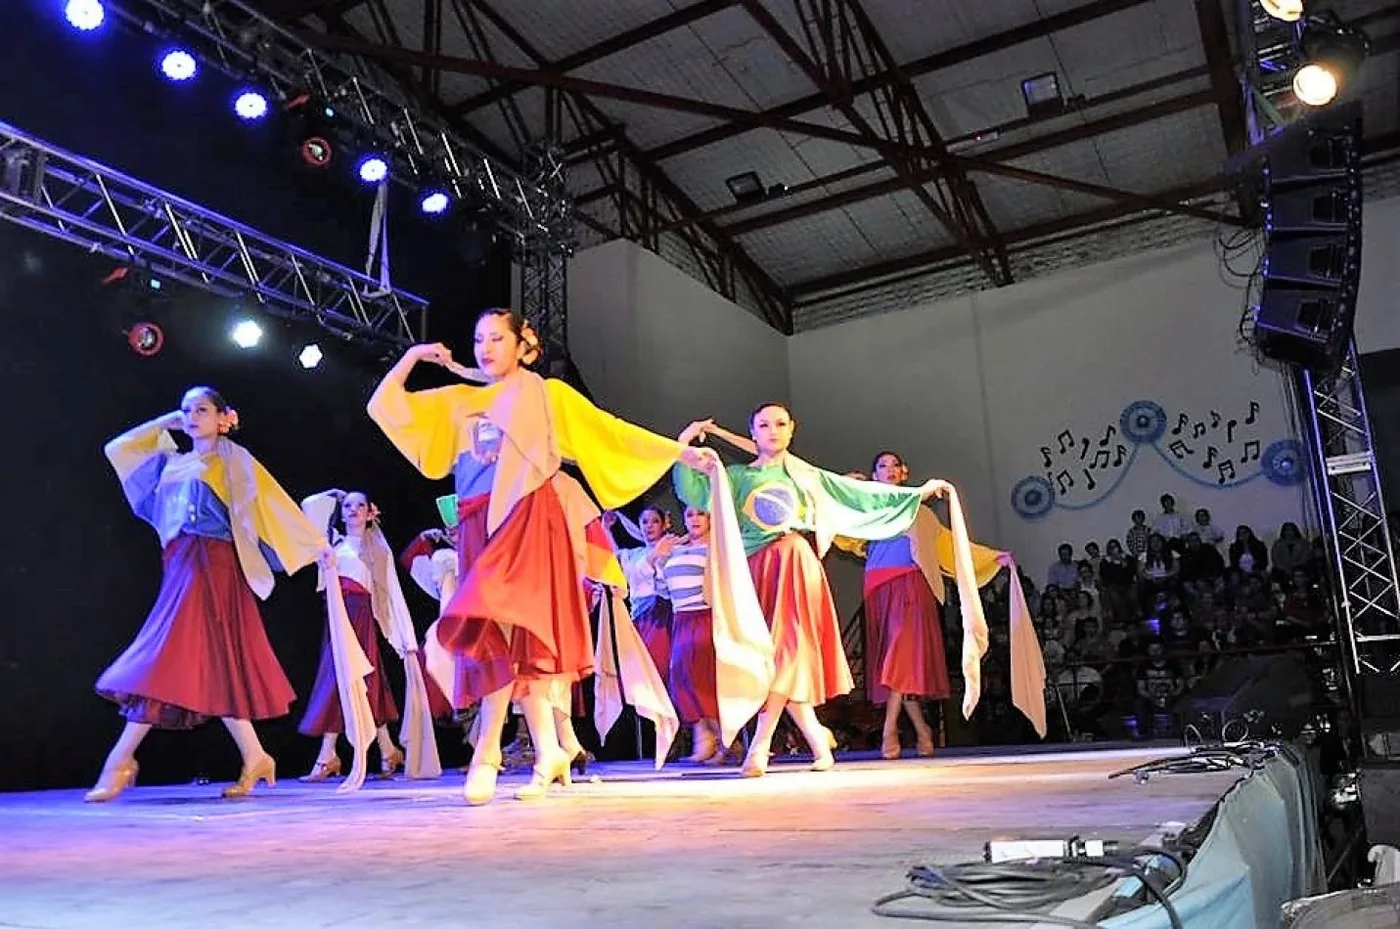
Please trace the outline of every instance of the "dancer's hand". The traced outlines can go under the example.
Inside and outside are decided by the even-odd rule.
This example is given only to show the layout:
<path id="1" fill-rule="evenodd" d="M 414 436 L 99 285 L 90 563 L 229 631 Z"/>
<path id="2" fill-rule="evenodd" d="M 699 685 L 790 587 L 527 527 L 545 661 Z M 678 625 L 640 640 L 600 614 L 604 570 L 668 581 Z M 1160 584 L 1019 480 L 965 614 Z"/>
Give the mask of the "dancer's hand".
<path id="1" fill-rule="evenodd" d="M 337 566 L 338 562 L 334 548 L 328 545 L 323 547 L 318 555 L 317 561 L 320 567 L 329 571 L 334 570 Z"/>
<path id="2" fill-rule="evenodd" d="M 712 418 L 692 422 L 679 434 L 678 440 L 681 444 L 689 446 L 697 441 L 704 442 L 708 429 L 715 424 Z"/>
<path id="3" fill-rule="evenodd" d="M 680 457 L 682 462 L 693 469 L 708 474 L 713 474 L 720 464 L 720 460 L 717 454 L 711 449 L 687 446 Z"/>
<path id="4" fill-rule="evenodd" d="M 603 512 L 601 518 L 603 526 L 607 529 L 611 531 L 617 523 L 618 517 L 615 511 L 609 510 Z"/>
<path id="5" fill-rule="evenodd" d="M 855 471 L 847 472 L 844 476 L 850 479 L 862 481 L 867 481 L 870 479 L 863 472 Z"/>
<path id="6" fill-rule="evenodd" d="M 1002 551 L 997 554 L 996 559 L 996 563 L 1002 567 L 1011 568 L 1014 563 L 1014 558 L 1012 553 L 1008 551 Z"/>
<path id="7" fill-rule="evenodd" d="M 443 343 L 424 343 L 410 347 L 405 353 L 406 358 L 410 357 L 416 362 L 424 361 L 444 366 L 450 364 L 453 359 L 450 351 Z"/>
<path id="8" fill-rule="evenodd" d="M 184 413 L 180 409 L 166 414 L 159 418 L 156 422 L 159 427 L 167 430 L 182 431 L 184 427 L 185 421 Z"/>
<path id="9" fill-rule="evenodd" d="M 936 479 L 931 479 L 923 484 L 920 489 L 922 497 L 926 500 L 932 498 L 941 498 L 954 488 L 948 481 Z"/>

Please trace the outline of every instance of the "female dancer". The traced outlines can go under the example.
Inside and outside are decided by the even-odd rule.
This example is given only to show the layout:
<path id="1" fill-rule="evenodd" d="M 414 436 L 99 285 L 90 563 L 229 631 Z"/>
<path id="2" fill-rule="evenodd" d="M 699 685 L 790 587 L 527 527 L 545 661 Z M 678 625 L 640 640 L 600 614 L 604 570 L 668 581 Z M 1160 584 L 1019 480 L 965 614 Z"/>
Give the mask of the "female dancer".
<path id="1" fill-rule="evenodd" d="M 602 505 L 612 509 L 641 494 L 681 457 L 704 469 L 715 460 L 602 412 L 561 381 L 544 379 L 522 367 L 539 357 L 538 339 L 513 310 L 487 309 L 476 323 L 474 349 L 479 373 L 460 367 L 443 345 L 416 345 L 390 370 L 368 405 L 370 415 L 402 453 L 430 480 L 454 474 L 458 499 L 459 588 L 438 622 L 436 637 L 457 658 L 454 707 L 481 701 L 479 737 L 463 793 L 470 804 L 492 800 L 500 760 L 499 739 L 512 698 L 518 698 L 537 753 L 533 779 L 517 796 L 522 799 L 540 798 L 555 779 L 568 783 L 570 758 L 560 743 L 551 696 L 593 671 L 581 565 L 587 545 L 585 526 L 567 518 L 561 491 L 561 460 L 574 459 Z M 409 393 L 403 385 L 419 361 L 435 362 L 468 376 L 483 375 L 488 387 L 461 385 Z"/>
<path id="2" fill-rule="evenodd" d="M 852 681 L 841 643 L 839 623 L 821 558 L 837 534 L 863 539 L 890 538 L 909 530 L 925 498 L 946 493 L 952 486 L 936 479 L 916 489 L 858 481 L 813 467 L 788 453 L 796 423 L 784 404 L 766 402 L 751 413 L 750 428 L 755 456 L 753 463 L 727 468 L 753 582 L 772 635 L 775 652 L 775 676 L 742 770 L 745 776 L 762 776 L 766 771 L 774 731 L 785 707 L 814 754 L 813 770 L 827 770 L 834 764 L 829 731 L 817 721 L 814 707 L 851 690 Z M 688 506 L 709 510 L 708 485 L 689 467 L 675 468 L 676 495 Z M 679 438 L 686 444 L 709 433 L 724 435 L 709 420 L 692 424 Z M 803 533 L 815 534 L 815 550 Z"/>
<path id="3" fill-rule="evenodd" d="M 899 712 L 902 705 L 915 729 L 918 756 L 927 757 L 934 753 L 933 733 L 923 714 L 918 697 L 944 701 L 951 693 L 942 628 L 941 604 L 945 601 L 943 575 L 956 575 L 950 534 L 928 507 L 921 507 L 910 530 L 892 538 L 859 544 L 838 538 L 838 545 L 866 558 L 864 579 L 866 690 L 871 703 L 886 705 L 881 750 L 884 759 L 899 758 L 901 751 L 898 730 Z M 1011 554 L 972 544 L 972 557 L 978 587 L 987 584 L 1003 566 L 1012 564 Z M 908 480 L 908 467 L 898 454 L 884 450 L 873 459 L 872 476 L 878 483 L 900 485 Z"/>
<path id="4" fill-rule="evenodd" d="M 267 639 L 255 597 L 265 599 L 274 587 L 273 570 L 293 573 L 319 557 L 327 564 L 334 558 L 321 529 L 312 523 L 251 453 L 227 437 L 238 427 L 238 415 L 212 387 L 193 387 L 184 394 L 180 410 L 147 422 L 110 441 L 104 448 L 135 514 L 154 527 L 163 547 L 163 576 L 156 602 L 136 638 L 96 681 L 97 692 L 120 705 L 127 724 L 108 756 L 98 783 L 84 798 L 90 802 L 108 802 L 134 783 L 138 768 L 133 754 L 151 727 L 189 729 L 209 719 L 220 717 L 242 755 L 242 774 L 222 795 L 229 798 L 247 796 L 259 781 L 275 783 L 275 762 L 261 745 L 251 720 L 283 716 L 296 696 Z M 193 441 L 193 450 L 181 454 L 169 433 L 179 430 Z"/>
<path id="5" fill-rule="evenodd" d="M 694 751 L 688 760 L 693 763 L 724 763 L 728 749 L 721 739 L 717 691 L 717 664 L 710 605 L 707 596 L 706 572 L 709 559 L 710 513 L 692 506 L 685 509 L 686 537 L 667 536 L 658 543 L 648 558 L 662 576 L 673 601 L 673 623 L 669 670 L 670 691 L 681 722 L 692 724 Z"/>
<path id="6" fill-rule="evenodd" d="M 631 617 L 664 682 L 667 678 L 672 644 L 672 603 L 664 583 L 660 582 L 654 557 L 658 544 L 666 535 L 670 520 L 657 505 L 647 505 L 639 515 L 638 523 L 643 543 L 641 547 L 622 549 L 616 553 L 627 582 Z"/>
<path id="7" fill-rule="evenodd" d="M 416 636 L 397 576 L 392 553 L 380 527 L 378 510 L 363 493 L 332 490 L 303 500 L 302 508 L 316 524 L 325 524 L 334 546 L 340 590 L 354 637 L 373 671 L 364 678 L 366 696 L 380 753 L 382 777 L 391 777 L 405 764 L 404 752 L 394 744 L 387 724 L 400 718 L 387 677 L 383 674 L 376 625 L 402 660 L 418 664 Z M 324 638 L 320 663 L 299 732 L 321 738 L 321 749 L 312 769 L 301 781 L 323 781 L 342 772 L 336 744 L 346 729 L 329 627 Z M 421 689 L 422 676 L 407 668 L 409 720 L 427 720 L 427 693 Z M 438 768 L 429 722 L 425 748 L 431 759 L 416 757 L 411 775 L 423 776 Z"/>

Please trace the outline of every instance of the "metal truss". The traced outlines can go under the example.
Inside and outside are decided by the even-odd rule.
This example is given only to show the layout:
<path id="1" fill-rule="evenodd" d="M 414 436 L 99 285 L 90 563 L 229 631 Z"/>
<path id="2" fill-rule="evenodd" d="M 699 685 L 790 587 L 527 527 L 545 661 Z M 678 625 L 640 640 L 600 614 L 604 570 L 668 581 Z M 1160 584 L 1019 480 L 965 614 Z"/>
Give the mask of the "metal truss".
<path id="1" fill-rule="evenodd" d="M 563 378 L 568 374 L 569 364 L 568 346 L 567 255 L 555 248 L 546 236 L 526 236 L 517 248 L 517 260 L 520 271 L 520 311 L 533 325 L 541 341 L 541 370 L 551 376 Z M 560 151 L 550 143 L 540 143 L 528 153 L 528 162 L 532 169 L 533 180 L 542 187 L 563 189 L 566 182 L 565 170 Z"/>
<path id="2" fill-rule="evenodd" d="M 1320 380 L 1304 369 L 1296 373 L 1297 395 L 1306 402 L 1301 414 L 1314 461 L 1312 488 L 1323 523 L 1323 536 L 1336 578 L 1339 619 L 1351 672 L 1357 676 L 1400 674 L 1400 585 L 1360 375 L 1353 344 L 1338 375 Z"/>
<path id="3" fill-rule="evenodd" d="M 366 146 L 373 146 L 391 161 L 394 178 L 439 182 L 460 198 L 484 201 L 499 207 L 498 224 L 518 236 L 546 237 L 566 251 L 573 241 L 572 209 L 556 189 L 544 190 L 504 163 L 463 140 L 459 127 L 434 114 L 429 104 L 400 84 L 380 78 L 354 59 L 332 57 L 241 0 L 121 0 L 116 10 L 145 31 L 175 35 L 194 44 L 201 57 L 237 79 L 261 82 L 284 100 L 308 93 L 356 127 Z"/>
<path id="4" fill-rule="evenodd" d="M 340 335 L 372 343 L 403 345 L 423 339 L 428 301 L 403 290 L 383 288 L 380 282 L 125 175 L 0 123 L 0 219 L 217 294 L 250 298 L 281 315 L 311 319 Z"/>

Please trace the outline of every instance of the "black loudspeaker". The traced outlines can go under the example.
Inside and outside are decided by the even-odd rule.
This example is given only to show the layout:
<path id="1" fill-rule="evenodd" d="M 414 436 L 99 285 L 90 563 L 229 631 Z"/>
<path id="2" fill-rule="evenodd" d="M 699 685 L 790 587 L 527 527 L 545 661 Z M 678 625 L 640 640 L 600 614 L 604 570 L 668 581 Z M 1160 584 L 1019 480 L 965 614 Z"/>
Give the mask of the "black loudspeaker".
<path id="1" fill-rule="evenodd" d="M 1301 366 L 1326 375 L 1339 367 L 1352 337 L 1361 259 L 1360 117 L 1351 117 L 1298 132 L 1272 149 L 1266 169 L 1265 256 L 1262 269 L 1263 284 L 1255 322 L 1255 341 L 1263 356 Z"/>
<path id="2" fill-rule="evenodd" d="M 1400 846 L 1400 762 L 1364 762 L 1359 769 L 1358 787 L 1367 833 L 1367 842 L 1372 845 L 1380 844 Z"/>
<path id="3" fill-rule="evenodd" d="M 1291 738 L 1313 717 L 1314 687 L 1302 660 L 1294 654 L 1229 659 L 1202 680 L 1178 702 L 1175 710 L 1184 725 L 1193 725 L 1205 741 L 1236 741 L 1248 738 Z"/>

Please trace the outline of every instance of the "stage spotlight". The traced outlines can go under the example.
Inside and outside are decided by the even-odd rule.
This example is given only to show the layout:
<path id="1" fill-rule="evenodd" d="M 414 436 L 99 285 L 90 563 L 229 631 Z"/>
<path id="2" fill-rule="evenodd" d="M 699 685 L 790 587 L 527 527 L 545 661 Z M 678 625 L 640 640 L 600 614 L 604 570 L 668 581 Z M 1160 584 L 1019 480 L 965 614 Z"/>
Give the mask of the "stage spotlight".
<path id="1" fill-rule="evenodd" d="M 100 27 L 105 20 L 105 10 L 100 0 L 68 0 L 65 6 L 65 17 L 71 26 L 81 31 L 91 31 Z"/>
<path id="2" fill-rule="evenodd" d="M 322 351 L 317 344 L 308 344 L 300 352 L 298 358 L 299 362 L 303 368 L 308 370 L 316 368 L 321 362 L 323 358 Z"/>
<path id="3" fill-rule="evenodd" d="M 254 121 L 262 119 L 268 113 L 268 102 L 266 97 L 260 92 L 253 90 L 244 90 L 237 95 L 234 102 L 234 109 L 237 116 L 246 121 Z"/>
<path id="4" fill-rule="evenodd" d="M 143 321 L 135 324 L 127 333 L 128 346 L 139 355 L 147 357 L 157 354 L 162 348 L 164 339 L 163 332 L 159 326 L 149 321 Z"/>
<path id="5" fill-rule="evenodd" d="M 357 166 L 357 174 L 362 181 L 368 184 L 377 184 L 383 182 L 388 177 L 388 164 L 383 158 L 377 155 L 367 155 L 360 160 Z"/>
<path id="6" fill-rule="evenodd" d="M 1300 19 L 1303 13 L 1303 0 L 1260 0 L 1260 4 L 1265 13 L 1274 18 L 1286 22 L 1295 22 Z"/>
<path id="7" fill-rule="evenodd" d="M 162 58 L 160 64 L 160 70 L 170 81 L 181 82 L 186 81 L 194 77 L 197 71 L 197 64 L 193 56 L 189 52 L 179 49 L 167 52 Z"/>
<path id="8" fill-rule="evenodd" d="M 1308 17 L 1299 40 L 1300 48 L 1306 63 L 1295 75 L 1293 86 L 1295 95 L 1304 105 L 1321 106 L 1330 103 L 1368 56 L 1370 51 L 1370 40 L 1364 32 L 1344 23 L 1332 14 Z"/>
<path id="9" fill-rule="evenodd" d="M 300 150 L 302 159 L 308 166 L 319 169 L 324 168 L 331 163 L 333 156 L 333 147 L 327 139 L 319 136 L 312 136 L 303 141 Z"/>
<path id="10" fill-rule="evenodd" d="M 233 326 L 230 333 L 230 337 L 237 346 L 243 349 L 250 349 L 255 347 L 260 343 L 263 333 L 261 327 L 255 322 L 251 320 L 242 320 Z"/>
<path id="11" fill-rule="evenodd" d="M 1338 91 L 1338 83 L 1333 73 L 1324 66 L 1314 63 L 1309 63 L 1298 70 L 1294 77 L 1292 84 L 1295 96 L 1303 104 L 1314 107 L 1326 105 L 1334 99 Z"/>
<path id="12" fill-rule="evenodd" d="M 431 215 L 436 215 L 444 213 L 450 205 L 450 196 L 443 190 L 430 190 L 423 192 L 420 201 L 420 208 L 423 213 Z"/>

